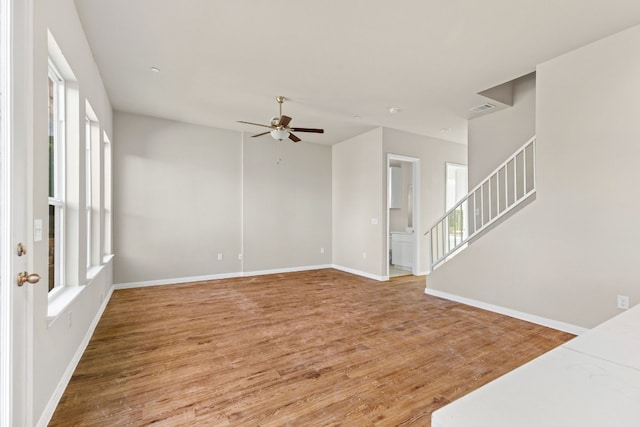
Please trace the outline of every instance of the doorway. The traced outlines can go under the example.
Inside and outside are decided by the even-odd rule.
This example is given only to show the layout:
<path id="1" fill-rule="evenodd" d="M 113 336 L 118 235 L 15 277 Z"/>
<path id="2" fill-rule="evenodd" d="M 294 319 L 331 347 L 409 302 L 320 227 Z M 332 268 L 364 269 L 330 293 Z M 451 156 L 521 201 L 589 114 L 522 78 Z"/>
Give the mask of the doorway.
<path id="1" fill-rule="evenodd" d="M 419 198 L 420 174 L 420 160 L 417 158 L 393 154 L 387 154 L 387 161 L 387 246 L 387 277 L 394 277 L 411 274 L 416 275 L 420 273 L 420 241 L 419 236 L 420 202 Z"/>

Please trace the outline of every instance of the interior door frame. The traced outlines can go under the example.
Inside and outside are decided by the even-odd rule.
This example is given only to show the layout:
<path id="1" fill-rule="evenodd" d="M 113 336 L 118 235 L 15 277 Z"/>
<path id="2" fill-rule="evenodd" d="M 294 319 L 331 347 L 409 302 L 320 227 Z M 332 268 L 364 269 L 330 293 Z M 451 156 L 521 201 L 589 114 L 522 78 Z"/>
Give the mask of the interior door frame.
<path id="1" fill-rule="evenodd" d="M 0 276 L 1 292 L 0 307 L 0 337 L 2 349 L 0 363 L 0 426 L 12 426 L 33 425 L 33 330 L 32 326 L 33 290 L 30 286 L 18 287 L 16 280 L 18 271 L 31 271 L 33 264 L 33 237 L 29 226 L 32 222 L 32 208 L 29 202 L 33 195 L 33 165 L 34 109 L 34 57 L 26 52 L 33 52 L 34 31 L 34 0 L 0 0 L 1 33 L 3 61 L 0 82 L 2 86 L 1 106 L 0 167 L 0 243 L 1 247 Z M 18 255 L 18 243 L 23 243 L 27 249 L 26 255 Z"/>
<path id="2" fill-rule="evenodd" d="M 9 75 L 8 71 L 9 63 L 10 24 L 9 15 L 10 9 L 8 0 L 0 0 L 0 426 L 8 426 L 11 422 L 12 400 L 11 402 L 12 379 L 11 353 L 7 350 L 12 349 L 11 342 L 12 321 L 11 311 L 12 291 L 11 283 L 10 228 L 10 146 L 9 129 L 7 125 L 9 106 Z"/>
<path id="3" fill-rule="evenodd" d="M 391 153 L 387 153 L 386 171 L 387 179 L 387 190 L 388 192 L 390 179 L 389 169 L 391 162 L 396 161 L 407 162 L 412 164 L 412 201 L 413 205 L 412 214 L 412 227 L 414 231 L 413 248 L 413 256 L 412 275 L 419 275 L 420 271 L 420 220 L 421 214 L 420 187 L 421 176 L 420 165 L 420 159 L 413 157 Z M 386 277 L 389 278 L 389 272 L 390 256 L 389 252 L 390 220 L 390 216 L 388 202 L 388 193 L 385 201 L 386 211 L 386 233 L 385 237 L 386 257 Z"/>

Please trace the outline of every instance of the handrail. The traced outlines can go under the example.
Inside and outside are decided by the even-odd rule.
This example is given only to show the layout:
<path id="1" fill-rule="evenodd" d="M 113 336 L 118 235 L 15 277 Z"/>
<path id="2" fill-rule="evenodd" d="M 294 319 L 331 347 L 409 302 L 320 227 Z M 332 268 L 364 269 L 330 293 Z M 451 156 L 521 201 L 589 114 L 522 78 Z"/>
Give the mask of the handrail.
<path id="1" fill-rule="evenodd" d="M 536 191 L 535 178 L 535 136 L 529 140 L 459 201 L 434 223 L 425 234 L 430 234 L 431 246 L 431 266 L 432 270 L 455 252 L 459 250 L 471 239 L 523 202 Z M 474 212 L 471 218 L 468 212 Z"/>

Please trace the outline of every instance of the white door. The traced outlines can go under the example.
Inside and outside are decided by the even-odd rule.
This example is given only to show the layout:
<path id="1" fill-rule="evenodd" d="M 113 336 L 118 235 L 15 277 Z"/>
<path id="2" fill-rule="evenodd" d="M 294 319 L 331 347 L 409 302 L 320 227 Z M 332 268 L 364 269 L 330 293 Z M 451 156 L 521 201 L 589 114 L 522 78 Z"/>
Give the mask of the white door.
<path id="1" fill-rule="evenodd" d="M 18 287 L 18 273 L 29 272 L 32 245 L 27 230 L 31 221 L 28 215 L 27 205 L 30 189 L 28 148 L 33 135 L 32 128 L 33 109 L 29 95 L 31 86 L 28 55 L 17 54 L 30 51 L 27 47 L 31 42 L 30 27 L 26 18 L 32 1 L 0 0 L 0 208 L 0 337 L 0 426 L 22 426 L 32 424 L 30 378 L 30 357 L 31 337 L 29 324 L 32 293 L 29 282 Z M 36 276 L 30 276 L 35 282 Z"/>

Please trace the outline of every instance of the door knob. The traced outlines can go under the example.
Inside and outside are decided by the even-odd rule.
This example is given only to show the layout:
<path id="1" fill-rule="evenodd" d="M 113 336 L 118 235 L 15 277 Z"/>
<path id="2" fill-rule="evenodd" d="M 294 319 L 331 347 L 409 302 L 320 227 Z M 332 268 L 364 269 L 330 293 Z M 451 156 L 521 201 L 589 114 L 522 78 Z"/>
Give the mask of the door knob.
<path id="1" fill-rule="evenodd" d="M 40 279 L 40 275 L 34 273 L 30 274 L 27 272 L 22 272 L 18 274 L 17 281 L 18 286 L 23 286 L 25 282 L 27 282 L 33 284 L 38 283 Z"/>

